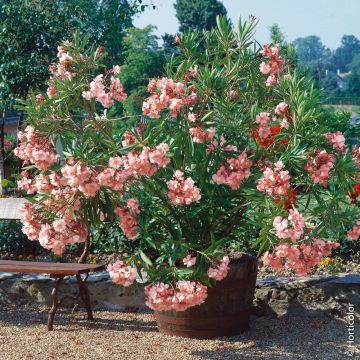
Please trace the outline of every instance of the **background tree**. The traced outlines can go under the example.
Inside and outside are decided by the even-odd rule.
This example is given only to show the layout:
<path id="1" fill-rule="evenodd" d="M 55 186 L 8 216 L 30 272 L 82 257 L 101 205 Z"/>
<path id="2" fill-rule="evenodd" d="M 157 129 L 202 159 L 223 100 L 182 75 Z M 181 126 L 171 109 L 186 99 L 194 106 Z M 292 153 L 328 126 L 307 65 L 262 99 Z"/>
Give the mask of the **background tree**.
<path id="1" fill-rule="evenodd" d="M 341 96 L 341 88 L 340 90 L 338 83 L 337 76 L 336 74 L 332 72 L 328 72 L 327 74 L 321 83 L 321 86 L 327 97 L 336 97 Z"/>
<path id="2" fill-rule="evenodd" d="M 353 35 L 344 35 L 341 40 L 341 46 L 338 48 L 336 50 L 333 57 L 333 63 L 335 70 L 339 69 L 342 73 L 348 70 L 348 66 L 352 61 L 355 55 L 360 53 L 360 40 Z"/>
<path id="3" fill-rule="evenodd" d="M 351 97 L 360 97 L 360 76 L 359 74 L 355 69 L 349 77 L 348 82 L 348 95 Z"/>
<path id="4" fill-rule="evenodd" d="M 331 53 L 330 49 L 326 48 L 319 37 L 314 35 L 313 35 L 302 38 L 298 38 L 292 42 L 295 48 L 299 62 L 300 68 L 304 69 L 307 68 L 309 69 L 309 74 L 315 81 L 315 85 L 320 88 L 320 83 L 322 79 L 326 76 L 326 71 L 330 66 L 330 61 Z"/>
<path id="5" fill-rule="evenodd" d="M 152 33 L 156 27 L 149 25 L 143 29 L 135 28 L 130 28 L 124 39 L 124 45 L 126 48 L 124 55 L 126 59 L 121 72 L 121 79 L 124 86 L 127 89 L 128 97 L 124 104 L 124 108 L 127 114 L 132 115 L 141 113 L 141 107 L 144 96 L 147 95 L 147 87 L 149 78 L 160 76 L 164 71 L 165 58 L 164 53 L 160 48 L 158 44 L 158 37 Z"/>
<path id="6" fill-rule="evenodd" d="M 204 29 L 209 30 L 214 27 L 216 27 L 216 16 L 221 15 L 226 16 L 227 12 L 225 8 L 221 1 L 215 0 L 177 0 L 174 5 L 176 12 L 176 16 L 180 24 L 179 31 L 184 32 L 187 30 L 202 30 Z"/>

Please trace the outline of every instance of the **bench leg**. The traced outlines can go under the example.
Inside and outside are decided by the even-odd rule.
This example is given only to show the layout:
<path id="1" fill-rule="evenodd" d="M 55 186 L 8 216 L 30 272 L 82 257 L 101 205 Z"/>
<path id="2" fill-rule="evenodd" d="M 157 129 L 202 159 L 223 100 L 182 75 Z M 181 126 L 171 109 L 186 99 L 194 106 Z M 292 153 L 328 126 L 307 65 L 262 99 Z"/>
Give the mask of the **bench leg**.
<path id="1" fill-rule="evenodd" d="M 48 331 L 52 331 L 53 330 L 53 326 L 54 318 L 60 302 L 58 299 L 58 290 L 63 280 L 63 277 L 61 277 L 57 279 L 56 284 L 53 290 L 51 295 L 52 297 L 52 306 L 49 312 L 48 317 Z"/>
<path id="2" fill-rule="evenodd" d="M 87 316 L 88 320 L 94 320 L 93 315 L 91 307 L 90 296 L 90 294 L 87 286 L 86 281 L 82 280 L 81 275 L 76 275 L 77 280 L 79 287 L 80 296 L 83 302 L 87 312 Z"/>

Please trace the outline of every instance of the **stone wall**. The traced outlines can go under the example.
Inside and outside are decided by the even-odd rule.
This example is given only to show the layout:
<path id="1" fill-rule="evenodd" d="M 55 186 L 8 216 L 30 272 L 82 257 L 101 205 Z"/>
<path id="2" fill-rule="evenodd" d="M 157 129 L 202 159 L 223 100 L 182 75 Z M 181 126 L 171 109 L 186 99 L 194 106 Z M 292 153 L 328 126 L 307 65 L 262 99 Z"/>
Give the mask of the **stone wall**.
<path id="1" fill-rule="evenodd" d="M 345 315 L 349 304 L 354 304 L 356 316 L 360 319 L 360 274 L 338 274 L 336 275 L 329 275 L 306 277 L 272 277 L 264 279 L 258 279 L 257 283 L 253 311 L 255 315 L 265 315 L 284 316 L 288 315 L 321 316 Z M 45 275 L 24 275 L 9 273 L 0 273 L 0 307 L 10 303 L 19 305 L 32 304 L 50 305 L 51 299 L 51 291 L 54 285 L 54 280 Z M 127 288 L 113 284 L 110 280 L 106 272 L 89 275 L 88 284 L 94 309 L 102 309 L 120 311 L 131 311 L 145 308 L 143 289 Z M 67 277 L 60 289 L 60 297 L 66 296 L 63 306 L 70 307 L 74 306 L 74 300 L 70 298 L 77 295 L 77 285 L 75 277 Z M 80 307 L 82 302 L 75 301 Z"/>

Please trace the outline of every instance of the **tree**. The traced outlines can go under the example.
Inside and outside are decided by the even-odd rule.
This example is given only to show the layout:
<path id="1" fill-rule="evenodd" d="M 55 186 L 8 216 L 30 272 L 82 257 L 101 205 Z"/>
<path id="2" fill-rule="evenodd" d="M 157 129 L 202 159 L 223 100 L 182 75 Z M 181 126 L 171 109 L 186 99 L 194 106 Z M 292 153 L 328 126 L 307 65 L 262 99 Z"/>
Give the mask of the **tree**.
<path id="1" fill-rule="evenodd" d="M 343 72 L 348 70 L 348 65 L 350 65 L 355 55 L 360 52 L 360 40 L 353 35 L 343 35 L 341 42 L 341 47 L 337 48 L 333 57 L 333 61 L 335 68 L 335 70 L 339 69 Z"/>
<path id="2" fill-rule="evenodd" d="M 350 65 L 348 65 L 349 70 L 353 72 L 353 71 L 357 71 L 360 72 L 360 53 L 358 53 L 358 54 L 354 56 Z"/>
<path id="3" fill-rule="evenodd" d="M 300 68 L 304 69 L 308 69 L 310 75 L 315 81 L 316 86 L 320 86 L 321 81 L 326 75 L 326 71 L 330 66 L 330 56 L 331 54 L 330 49 L 326 48 L 319 37 L 314 35 L 313 35 L 302 38 L 298 38 L 293 41 L 293 45 L 297 54 L 298 59 Z"/>
<path id="4" fill-rule="evenodd" d="M 359 73 L 355 70 L 349 77 L 348 84 L 348 93 L 350 97 L 360 97 L 360 77 Z"/>
<path id="5" fill-rule="evenodd" d="M 216 0 L 177 0 L 174 5 L 176 12 L 176 16 L 179 21 L 180 25 L 179 31 L 184 32 L 187 30 L 209 30 L 214 27 L 216 27 L 216 16 L 221 15 L 226 16 L 227 12 L 225 7 L 220 1 Z"/>
<path id="6" fill-rule="evenodd" d="M 341 95 L 341 91 L 339 87 L 337 78 L 336 74 L 332 72 L 328 72 L 328 73 L 323 80 L 322 79 L 321 85 L 326 96 L 328 97 Z"/>
<path id="7" fill-rule="evenodd" d="M 121 72 L 121 78 L 125 88 L 127 89 L 129 96 L 124 105 L 126 112 L 131 115 L 138 114 L 141 112 L 141 106 L 143 98 L 147 91 L 147 87 L 149 78 L 160 76 L 163 72 L 165 60 L 163 51 L 159 48 L 157 36 L 153 34 L 155 27 L 150 25 L 143 29 L 135 28 L 130 28 L 127 33 L 124 39 L 124 45 L 126 48 L 124 55 L 126 59 Z"/>
<path id="8" fill-rule="evenodd" d="M 282 45 L 285 41 L 285 36 L 277 22 L 270 27 L 270 36 L 272 43 Z"/>
<path id="9" fill-rule="evenodd" d="M 330 50 L 324 46 L 319 37 L 314 35 L 313 35 L 302 38 L 298 38 L 292 42 L 296 50 L 299 60 L 300 64 L 304 66 L 310 66 L 315 63 L 328 61 L 330 54 Z"/>

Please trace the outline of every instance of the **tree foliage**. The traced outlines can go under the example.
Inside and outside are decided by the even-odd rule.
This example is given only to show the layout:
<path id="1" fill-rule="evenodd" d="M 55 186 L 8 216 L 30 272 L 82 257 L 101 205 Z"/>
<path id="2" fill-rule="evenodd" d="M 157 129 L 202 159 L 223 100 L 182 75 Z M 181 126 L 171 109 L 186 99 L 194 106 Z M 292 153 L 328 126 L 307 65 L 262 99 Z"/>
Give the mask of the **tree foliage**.
<path id="1" fill-rule="evenodd" d="M 174 5 L 176 12 L 176 16 L 180 24 L 179 30 L 182 32 L 194 30 L 209 30 L 216 26 L 216 18 L 219 14 L 225 16 L 227 13 L 226 9 L 220 1 L 216 0 L 177 0 Z"/>

